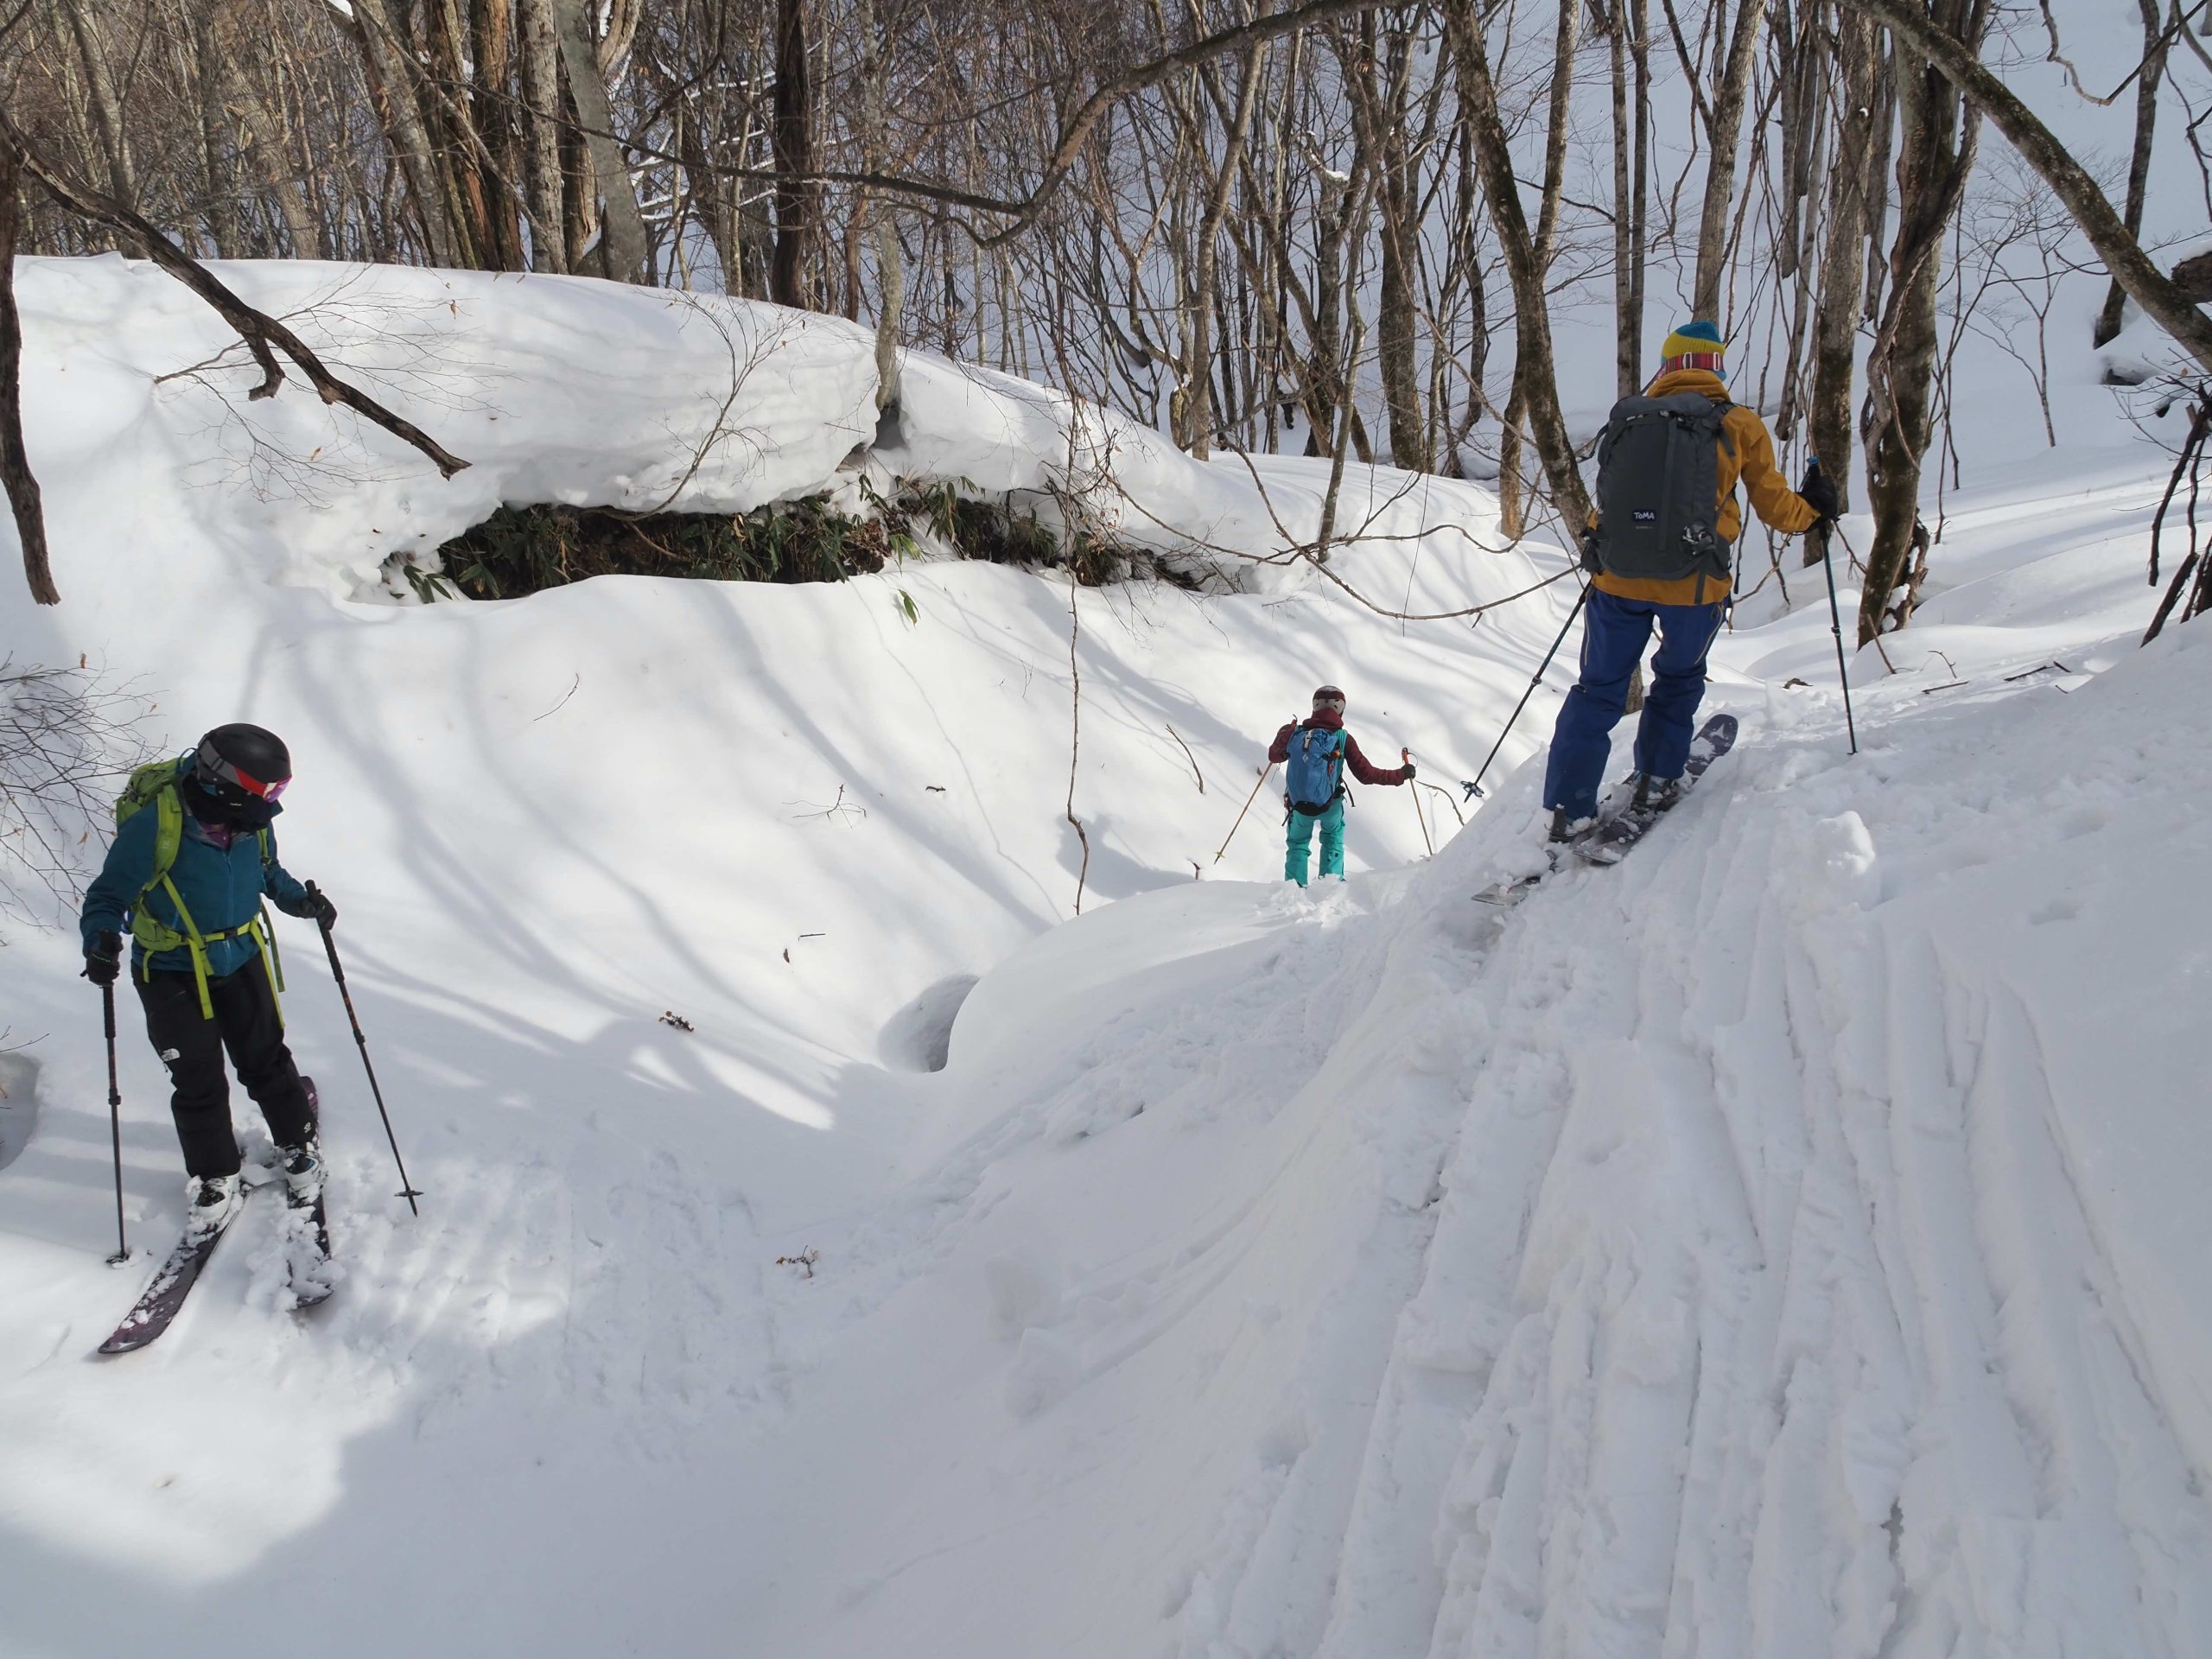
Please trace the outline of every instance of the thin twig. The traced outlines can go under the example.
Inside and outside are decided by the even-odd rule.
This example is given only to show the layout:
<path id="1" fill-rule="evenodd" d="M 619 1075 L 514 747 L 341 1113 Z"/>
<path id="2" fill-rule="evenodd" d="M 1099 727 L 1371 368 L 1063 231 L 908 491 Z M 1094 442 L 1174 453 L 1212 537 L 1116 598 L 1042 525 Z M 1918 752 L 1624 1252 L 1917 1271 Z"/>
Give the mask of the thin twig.
<path id="1" fill-rule="evenodd" d="M 571 686 L 556 704 L 539 715 L 533 718 L 533 724 L 559 712 L 574 696 L 581 683 L 581 676 L 579 671 L 573 678 Z"/>
<path id="2" fill-rule="evenodd" d="M 1188 747 L 1171 724 L 1164 722 L 1166 729 L 1182 748 L 1192 768 L 1198 792 L 1205 794 L 1205 782 L 1198 763 Z"/>

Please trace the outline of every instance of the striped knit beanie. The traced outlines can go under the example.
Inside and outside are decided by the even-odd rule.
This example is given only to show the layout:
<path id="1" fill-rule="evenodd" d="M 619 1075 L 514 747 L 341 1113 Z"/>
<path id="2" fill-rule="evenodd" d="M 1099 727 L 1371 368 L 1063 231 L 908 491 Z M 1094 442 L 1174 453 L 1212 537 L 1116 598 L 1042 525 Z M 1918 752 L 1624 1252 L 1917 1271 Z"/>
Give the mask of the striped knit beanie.
<path id="1" fill-rule="evenodd" d="M 1685 369 L 1706 370 L 1726 380 L 1725 353 L 1726 346 L 1713 322 L 1694 320 L 1679 327 L 1668 336 L 1662 346 L 1662 373 Z"/>

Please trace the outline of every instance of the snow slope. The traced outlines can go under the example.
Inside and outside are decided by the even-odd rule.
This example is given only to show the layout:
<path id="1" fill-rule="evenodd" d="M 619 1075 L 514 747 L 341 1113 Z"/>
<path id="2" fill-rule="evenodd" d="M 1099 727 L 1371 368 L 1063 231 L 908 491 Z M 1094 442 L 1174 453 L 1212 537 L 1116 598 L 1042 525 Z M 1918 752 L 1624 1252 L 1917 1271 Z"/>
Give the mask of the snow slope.
<path id="1" fill-rule="evenodd" d="M 1854 661 L 1862 754 L 1846 757 L 1822 594 L 1763 594 L 1719 652 L 1713 702 L 1746 718 L 1739 750 L 1627 865 L 1556 880 L 1501 923 L 1468 895 L 1535 857 L 1535 778 L 1523 768 L 1431 861 L 1400 792 L 1362 791 L 1346 886 L 1284 888 L 1266 803 L 1212 866 L 1266 738 L 1320 677 L 1342 681 L 1371 752 L 1408 742 L 1446 781 L 1475 770 L 1564 614 L 1556 588 L 1470 624 L 1380 618 L 1312 570 L 1256 565 L 1314 511 L 1316 474 L 1299 462 L 1202 467 L 1020 385 L 918 359 L 902 429 L 875 448 L 864 338 L 838 324 L 556 281 L 232 267 L 265 305 L 305 308 L 361 371 L 476 466 L 448 486 L 404 453 L 334 429 L 296 393 L 253 409 L 266 448 L 203 381 L 154 381 L 221 343 L 157 277 L 111 261 L 23 266 L 34 439 L 61 552 L 60 612 L 0 597 L 0 647 L 143 675 L 168 741 L 238 716 L 283 730 L 300 764 L 284 856 L 336 893 L 349 971 L 424 1207 L 409 1217 L 309 934 L 291 928 L 291 1036 L 327 1100 L 341 1291 L 311 1317 L 286 1312 L 270 1217 L 250 1211 L 169 1338 L 119 1364 L 88 1361 L 144 1270 L 113 1274 L 98 1021 L 67 938 L 16 937 L 0 959 L 0 1025 L 36 1036 L 38 1118 L 0 1193 L 0 1652 L 130 1652 L 221 1623 L 226 1650 L 474 1653 L 908 1656 L 2196 1654 L 2210 1650 L 2212 1300 L 2196 1276 L 2212 1139 L 2189 1105 L 2204 969 L 2205 738 L 2212 648 L 2190 628 L 2140 654 L 2139 537 L 2163 461 L 2115 432 L 1953 501 L 1940 582 L 1891 675 Z M 398 604 L 378 576 L 393 549 L 433 545 L 502 499 L 661 500 L 728 403 L 744 419 L 692 472 L 684 500 L 735 508 L 850 480 L 846 466 L 1033 489 L 1056 467 L 1137 537 L 1233 562 L 1247 593 L 1081 593 L 1078 809 L 1092 842 L 1085 914 L 1069 923 L 1081 849 L 1069 824 L 1071 593 L 1049 575 L 934 562 L 831 588 L 601 581 L 505 605 Z M 1382 474 L 1355 486 L 1382 512 L 1336 573 L 1400 611 L 1455 610 L 1525 588 L 1554 555 L 1486 552 L 1487 497 Z M 125 1041 L 125 1185 L 134 1241 L 165 1242 L 182 1203 L 156 1065 Z M 1541 747 L 1561 670 L 1500 764 Z"/>

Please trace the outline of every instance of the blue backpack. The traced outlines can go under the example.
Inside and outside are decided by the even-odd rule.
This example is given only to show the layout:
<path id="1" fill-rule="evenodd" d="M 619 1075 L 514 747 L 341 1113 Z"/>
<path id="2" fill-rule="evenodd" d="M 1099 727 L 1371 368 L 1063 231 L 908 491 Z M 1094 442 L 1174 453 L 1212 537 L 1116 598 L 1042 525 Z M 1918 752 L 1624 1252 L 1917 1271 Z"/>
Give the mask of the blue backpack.
<path id="1" fill-rule="evenodd" d="M 1314 725 L 1300 725 L 1289 742 L 1287 766 L 1287 799 L 1291 809 L 1316 817 L 1327 810 L 1342 791 L 1340 770 L 1344 750 L 1344 732 Z"/>

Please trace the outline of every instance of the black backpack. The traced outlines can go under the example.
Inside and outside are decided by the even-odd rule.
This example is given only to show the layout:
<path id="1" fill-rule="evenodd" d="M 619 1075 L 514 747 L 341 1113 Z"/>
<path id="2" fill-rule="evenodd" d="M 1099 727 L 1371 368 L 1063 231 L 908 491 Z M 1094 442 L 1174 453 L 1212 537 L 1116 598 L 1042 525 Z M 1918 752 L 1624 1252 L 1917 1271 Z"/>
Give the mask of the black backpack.
<path id="1" fill-rule="evenodd" d="M 1729 442 L 1722 423 L 1732 404 L 1694 391 L 1658 397 L 1636 395 L 1616 403 L 1598 446 L 1597 503 L 1599 522 L 1594 541 L 1599 569 L 1624 578 L 1673 580 L 1698 575 L 1729 583 L 1732 575 L 1730 547 L 1718 531 L 1719 447 Z"/>

